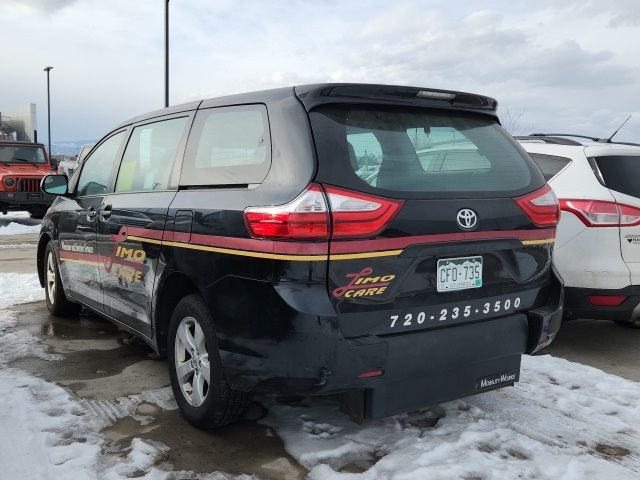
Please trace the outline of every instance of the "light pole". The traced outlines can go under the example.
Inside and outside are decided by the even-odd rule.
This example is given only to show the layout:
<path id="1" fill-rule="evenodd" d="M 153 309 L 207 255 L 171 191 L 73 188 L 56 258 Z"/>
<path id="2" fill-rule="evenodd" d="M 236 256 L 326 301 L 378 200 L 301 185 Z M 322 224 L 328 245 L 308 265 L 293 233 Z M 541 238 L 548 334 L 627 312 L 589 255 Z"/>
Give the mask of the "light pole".
<path id="1" fill-rule="evenodd" d="M 169 107 L 169 0 L 165 0 L 165 13 L 164 17 L 165 23 L 165 78 L 165 108 Z"/>
<path id="2" fill-rule="evenodd" d="M 48 121 L 47 119 L 48 127 L 48 150 L 49 160 L 51 163 L 51 131 L 50 124 L 51 126 L 50 119 L 50 70 L 54 67 L 48 66 L 43 69 L 43 71 L 46 71 L 47 77 L 47 115 Z"/>

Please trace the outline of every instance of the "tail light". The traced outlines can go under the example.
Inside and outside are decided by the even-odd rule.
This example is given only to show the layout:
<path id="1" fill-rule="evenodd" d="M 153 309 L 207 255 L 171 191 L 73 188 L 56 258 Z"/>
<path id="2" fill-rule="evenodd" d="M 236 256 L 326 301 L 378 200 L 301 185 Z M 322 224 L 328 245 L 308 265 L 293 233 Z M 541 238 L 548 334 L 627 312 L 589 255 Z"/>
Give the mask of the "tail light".
<path id="1" fill-rule="evenodd" d="M 536 226 L 543 227 L 555 227 L 559 219 L 559 201 L 547 183 L 545 186 L 538 190 L 524 196 L 515 199 L 516 202 L 522 209 Z"/>
<path id="2" fill-rule="evenodd" d="M 311 184 L 302 194 L 288 204 L 272 207 L 250 207 L 245 210 L 245 219 L 252 237 L 265 238 L 298 239 L 318 239 L 369 237 L 378 234 L 398 211 L 403 202 L 391 200 L 329 186 L 324 188 L 317 184 Z"/>
<path id="3" fill-rule="evenodd" d="M 340 189 L 335 187 L 327 186 L 326 191 L 329 200 L 332 217 L 332 238 L 340 238 L 369 237 L 377 235 L 395 215 L 404 202 L 391 200 L 369 195 Z"/>
<path id="4" fill-rule="evenodd" d="M 321 186 L 312 183 L 306 190 L 295 199 L 285 205 L 269 207 L 248 207 L 244 213 L 246 222 L 252 237 L 267 238 L 323 239 L 329 238 L 329 214 L 324 194 Z"/>
<path id="5" fill-rule="evenodd" d="M 588 227 L 608 227 L 631 226 L 640 225 L 640 208 L 609 201 L 579 199 L 581 200 L 563 199 L 560 202 L 561 209 L 573 213 Z"/>

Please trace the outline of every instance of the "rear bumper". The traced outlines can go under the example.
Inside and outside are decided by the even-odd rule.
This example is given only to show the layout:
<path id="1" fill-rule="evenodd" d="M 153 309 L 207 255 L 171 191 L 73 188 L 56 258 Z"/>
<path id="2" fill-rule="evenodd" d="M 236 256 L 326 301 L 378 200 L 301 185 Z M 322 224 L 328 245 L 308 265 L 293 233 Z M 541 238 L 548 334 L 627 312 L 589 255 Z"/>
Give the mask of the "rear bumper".
<path id="1" fill-rule="evenodd" d="M 360 418 L 377 418 L 400 412 L 419 408 L 510 385 L 518 381 L 521 355 L 539 350 L 552 342 L 561 326 L 563 298 L 561 282 L 555 278 L 545 305 L 529 311 L 492 319 L 446 327 L 388 335 L 371 335 L 345 339 L 339 332 L 336 319 L 299 314 L 293 324 L 299 324 L 298 332 L 278 344 L 273 355 L 264 355 L 254 365 L 261 370 L 259 380 L 252 371 L 254 383 L 251 388 L 257 391 L 300 395 L 342 393 L 351 413 Z M 381 371 L 383 375 L 371 378 L 359 378 L 363 372 Z M 245 358 L 241 364 L 249 366 Z"/>
<path id="2" fill-rule="evenodd" d="M 50 206 L 54 199 L 56 197 L 42 192 L 0 192 L 0 208 L 10 209 L 19 207 L 34 206 Z"/>
<path id="3" fill-rule="evenodd" d="M 632 285 L 619 289 L 599 289 L 567 287 L 565 290 L 565 314 L 567 319 L 587 318 L 588 319 L 601 319 L 619 321 L 630 321 L 640 317 L 640 285 Z M 595 306 L 590 303 L 588 297 L 600 295 L 622 295 L 628 297 L 624 302 L 616 306 Z"/>

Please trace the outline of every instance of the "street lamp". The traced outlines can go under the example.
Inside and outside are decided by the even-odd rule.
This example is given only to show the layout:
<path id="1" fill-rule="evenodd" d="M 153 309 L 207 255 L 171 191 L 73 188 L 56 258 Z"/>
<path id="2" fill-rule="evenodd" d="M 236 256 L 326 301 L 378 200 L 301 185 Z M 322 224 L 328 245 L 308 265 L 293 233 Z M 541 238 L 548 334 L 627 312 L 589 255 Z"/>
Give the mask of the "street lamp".
<path id="1" fill-rule="evenodd" d="M 165 15 L 164 13 L 165 27 L 165 78 L 165 108 L 169 107 L 169 0 L 165 0 Z"/>
<path id="2" fill-rule="evenodd" d="M 48 150 L 49 160 L 51 163 L 51 144 L 50 111 L 50 70 L 54 68 L 52 66 L 48 66 L 43 69 L 47 74 L 47 114 L 48 120 L 47 118 L 48 128 Z"/>

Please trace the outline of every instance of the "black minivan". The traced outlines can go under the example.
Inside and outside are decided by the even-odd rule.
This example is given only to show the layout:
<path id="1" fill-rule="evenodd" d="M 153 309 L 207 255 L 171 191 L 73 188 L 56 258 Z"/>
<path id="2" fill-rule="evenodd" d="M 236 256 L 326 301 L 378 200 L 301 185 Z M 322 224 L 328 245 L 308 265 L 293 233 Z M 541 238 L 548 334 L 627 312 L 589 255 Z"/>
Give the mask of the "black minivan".
<path id="1" fill-rule="evenodd" d="M 521 354 L 538 351 L 553 340 L 561 322 L 562 286 L 552 267 L 551 256 L 559 205 L 536 165 L 498 123 L 495 100 L 475 94 L 408 87 L 350 84 L 317 84 L 235 95 L 177 106 L 137 117 L 115 128 L 97 144 L 72 178 L 51 174 L 41 182 L 44 191 L 58 196 L 44 219 L 37 254 L 38 270 L 49 310 L 54 315 L 77 315 L 82 305 L 142 337 L 160 355 L 167 356 L 176 400 L 188 420 L 202 428 L 226 425 L 240 417 L 254 393 L 273 393 L 295 397 L 337 393 L 345 410 L 357 419 L 382 417 L 513 384 L 519 379 Z"/>

